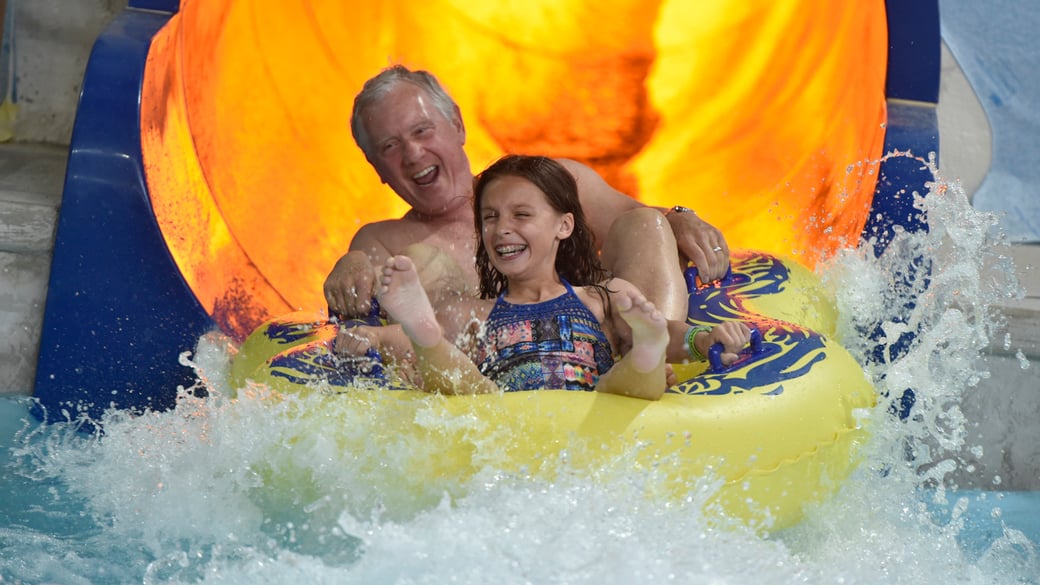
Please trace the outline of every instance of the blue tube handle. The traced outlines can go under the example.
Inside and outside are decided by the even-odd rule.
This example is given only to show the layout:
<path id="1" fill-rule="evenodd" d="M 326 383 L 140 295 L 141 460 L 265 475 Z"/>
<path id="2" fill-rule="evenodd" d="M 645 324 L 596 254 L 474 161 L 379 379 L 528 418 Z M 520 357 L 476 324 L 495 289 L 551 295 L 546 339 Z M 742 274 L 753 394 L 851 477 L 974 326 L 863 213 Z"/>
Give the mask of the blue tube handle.
<path id="1" fill-rule="evenodd" d="M 349 357 L 340 357 L 346 362 L 352 363 L 370 377 L 377 378 L 385 378 L 382 356 L 376 348 L 369 348 L 363 356 Z M 336 316 L 342 326 L 348 328 L 364 325 L 379 326 L 383 324 L 380 318 L 380 307 L 377 299 L 373 297 L 371 301 L 371 309 L 367 317 L 356 319 L 343 319 Z"/>
<path id="2" fill-rule="evenodd" d="M 683 272 L 688 292 L 694 292 L 702 288 L 706 288 L 714 283 L 717 283 L 722 286 L 726 286 L 731 283 L 733 279 L 732 265 L 731 263 L 726 273 L 721 279 L 716 281 L 704 282 L 698 282 L 699 274 L 696 266 L 690 266 Z"/>
<path id="3" fill-rule="evenodd" d="M 369 371 L 367 372 L 371 377 L 378 378 L 385 378 L 385 376 L 381 354 L 374 348 L 369 348 L 366 352 L 364 357 L 369 361 Z"/>
<path id="4" fill-rule="evenodd" d="M 347 319 L 340 314 L 333 311 L 327 307 L 327 312 L 330 317 L 330 321 L 338 322 L 348 326 L 356 325 L 360 322 L 371 325 L 381 325 L 380 316 L 380 306 L 378 300 L 374 297 L 370 298 L 371 308 L 367 316 L 357 319 Z"/>
<path id="5" fill-rule="evenodd" d="M 711 373 L 720 373 L 727 367 L 722 364 L 721 355 L 724 350 L 723 344 L 719 343 L 715 343 L 709 348 L 708 355 Z M 757 355 L 763 352 L 763 340 L 761 332 L 757 328 L 752 328 L 750 332 L 750 350 L 742 350 L 740 353 L 750 355 Z"/>

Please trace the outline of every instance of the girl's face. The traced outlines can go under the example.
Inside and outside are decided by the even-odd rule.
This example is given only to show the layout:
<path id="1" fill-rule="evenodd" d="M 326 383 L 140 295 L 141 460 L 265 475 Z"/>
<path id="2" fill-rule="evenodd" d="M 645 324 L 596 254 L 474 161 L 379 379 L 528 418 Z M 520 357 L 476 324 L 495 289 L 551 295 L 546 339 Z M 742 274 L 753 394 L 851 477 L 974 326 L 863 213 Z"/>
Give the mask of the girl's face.
<path id="1" fill-rule="evenodd" d="M 555 278 L 555 261 L 560 241 L 570 236 L 574 226 L 573 214 L 561 213 L 552 208 L 543 192 L 531 182 L 519 177 L 506 175 L 491 181 L 484 189 L 479 212 L 481 216 L 481 238 L 493 266 L 508 279 Z"/>

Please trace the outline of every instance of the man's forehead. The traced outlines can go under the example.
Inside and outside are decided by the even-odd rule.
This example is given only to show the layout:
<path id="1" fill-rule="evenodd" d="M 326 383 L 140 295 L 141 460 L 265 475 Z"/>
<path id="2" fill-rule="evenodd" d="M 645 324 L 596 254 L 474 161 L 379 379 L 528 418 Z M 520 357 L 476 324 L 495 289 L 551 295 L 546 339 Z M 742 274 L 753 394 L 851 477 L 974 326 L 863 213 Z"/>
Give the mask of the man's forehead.
<path id="1" fill-rule="evenodd" d="M 389 122 L 391 126 L 402 126 L 409 127 L 427 121 L 433 120 L 438 116 L 443 117 L 433 105 L 432 101 L 425 91 L 410 84 L 401 84 L 381 99 L 364 110 L 363 117 L 367 126 L 373 122 Z M 392 128 L 375 128 L 369 127 L 369 131 L 386 131 Z M 402 86 L 410 86 L 415 89 L 402 91 Z"/>
<path id="2" fill-rule="evenodd" d="M 402 82 L 393 88 L 384 96 L 369 107 L 367 114 L 380 113 L 385 112 L 400 115 L 410 114 L 427 118 L 433 116 L 436 112 L 432 99 L 424 89 L 409 83 Z"/>

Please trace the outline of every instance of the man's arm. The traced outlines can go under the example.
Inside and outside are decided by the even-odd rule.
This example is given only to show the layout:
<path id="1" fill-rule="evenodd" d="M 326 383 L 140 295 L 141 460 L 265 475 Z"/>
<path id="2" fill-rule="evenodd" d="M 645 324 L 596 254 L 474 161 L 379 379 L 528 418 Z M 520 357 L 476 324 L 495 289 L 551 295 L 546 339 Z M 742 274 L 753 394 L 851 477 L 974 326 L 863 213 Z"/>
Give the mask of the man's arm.
<path id="1" fill-rule="evenodd" d="M 367 316 L 371 310 L 371 299 L 375 296 L 376 276 L 374 266 L 380 266 L 391 254 L 379 236 L 380 229 L 379 224 L 367 224 L 360 229 L 351 242 L 349 251 L 339 259 L 326 279 L 323 287 L 330 314 L 337 314 L 347 318 Z"/>
<path id="2" fill-rule="evenodd" d="M 724 277 L 729 269 L 730 261 L 730 250 L 722 232 L 702 219 L 692 210 L 678 206 L 664 212 L 675 236 L 681 260 L 692 262 L 697 267 L 699 276 L 704 283 Z"/>
<path id="3" fill-rule="evenodd" d="M 710 281 L 724 276 L 729 266 L 729 248 L 722 233 L 690 210 L 681 210 L 658 208 L 667 218 L 676 240 L 680 259 L 694 262 L 703 280 Z M 573 174 L 578 185 L 579 196 L 586 218 L 595 235 L 597 244 L 601 249 L 604 245 L 611 226 L 616 219 L 626 212 L 646 205 L 616 190 L 608 184 L 590 167 L 572 160 L 560 159 L 560 163 Z"/>
<path id="4" fill-rule="evenodd" d="M 578 193 L 586 219 L 595 236 L 597 248 L 603 249 L 611 226 L 616 219 L 628 211 L 646 206 L 642 203 L 616 190 L 603 180 L 597 172 L 584 164 L 568 159 L 557 159 L 574 177 L 578 188 Z"/>

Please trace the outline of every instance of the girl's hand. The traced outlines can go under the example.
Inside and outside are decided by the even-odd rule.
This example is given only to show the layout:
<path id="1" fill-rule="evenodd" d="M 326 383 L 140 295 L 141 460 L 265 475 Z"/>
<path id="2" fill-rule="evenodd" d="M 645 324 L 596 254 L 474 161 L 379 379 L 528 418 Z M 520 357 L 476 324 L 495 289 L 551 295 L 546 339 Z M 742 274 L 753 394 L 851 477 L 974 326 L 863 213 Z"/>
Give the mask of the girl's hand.
<path id="1" fill-rule="evenodd" d="M 723 344 L 723 351 L 720 355 L 723 365 L 729 365 L 738 359 L 740 351 L 750 343 L 750 330 L 744 323 L 737 321 L 727 321 L 716 326 L 708 332 L 696 335 L 694 342 L 701 355 L 707 356 L 710 348 L 717 343 Z"/>
<path id="2" fill-rule="evenodd" d="M 353 326 L 351 327 L 341 327 L 334 342 L 334 350 L 336 354 L 352 356 L 364 356 L 368 350 L 374 348 L 378 350 L 380 343 L 380 327 L 364 326 Z"/>

